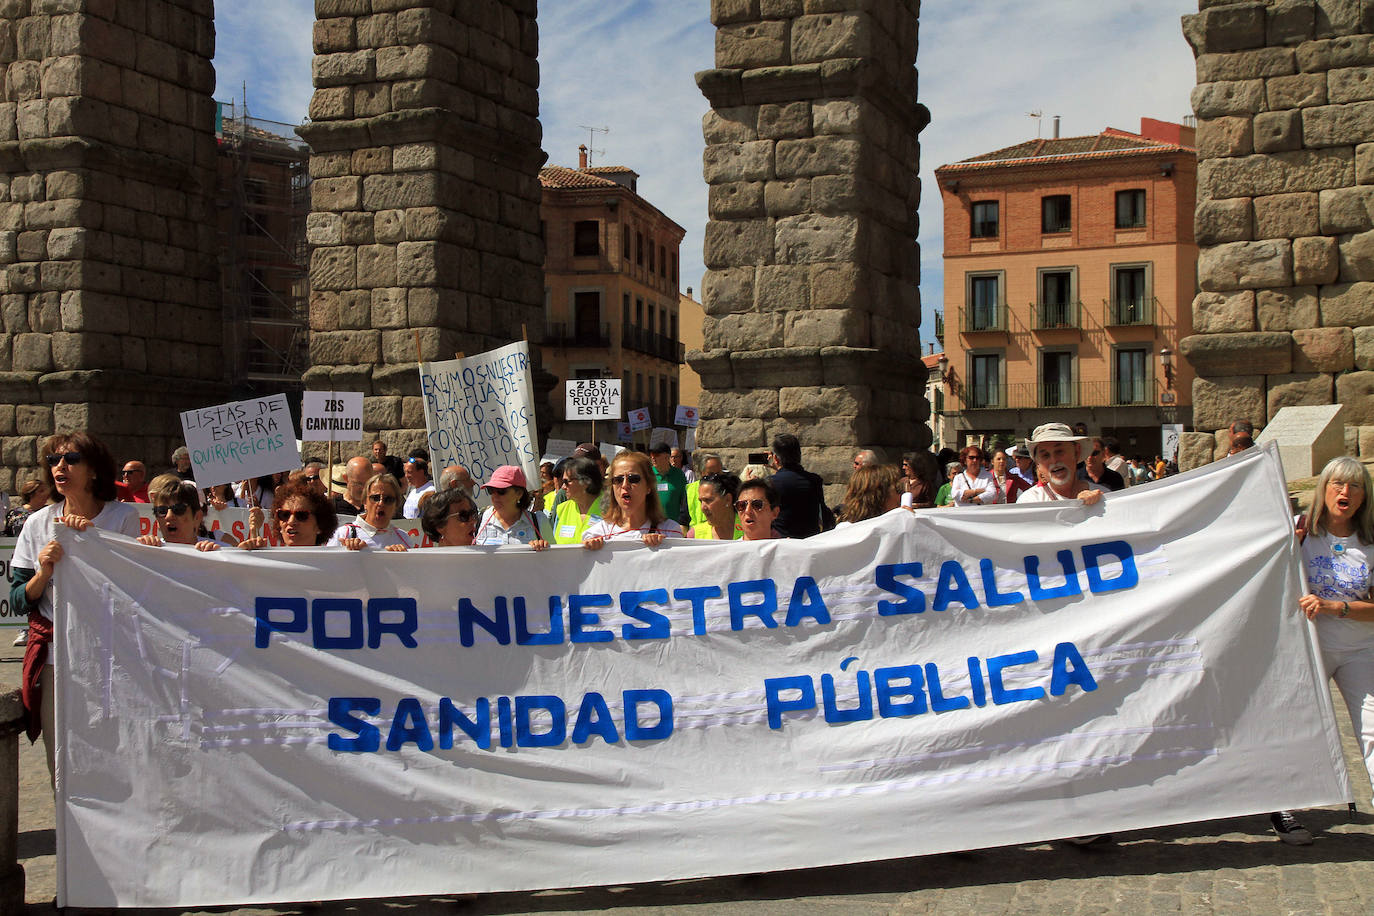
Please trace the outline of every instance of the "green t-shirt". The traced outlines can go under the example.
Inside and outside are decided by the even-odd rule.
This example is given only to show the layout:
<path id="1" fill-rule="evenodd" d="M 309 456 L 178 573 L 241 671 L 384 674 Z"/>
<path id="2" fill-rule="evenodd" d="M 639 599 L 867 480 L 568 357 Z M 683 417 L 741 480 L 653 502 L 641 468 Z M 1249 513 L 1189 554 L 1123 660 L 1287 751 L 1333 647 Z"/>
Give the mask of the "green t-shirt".
<path id="1" fill-rule="evenodd" d="M 668 520 L 679 521 L 687 486 L 685 476 L 682 470 L 671 466 L 666 473 L 660 473 L 655 466 L 654 472 L 657 483 L 656 487 L 659 501 Z"/>

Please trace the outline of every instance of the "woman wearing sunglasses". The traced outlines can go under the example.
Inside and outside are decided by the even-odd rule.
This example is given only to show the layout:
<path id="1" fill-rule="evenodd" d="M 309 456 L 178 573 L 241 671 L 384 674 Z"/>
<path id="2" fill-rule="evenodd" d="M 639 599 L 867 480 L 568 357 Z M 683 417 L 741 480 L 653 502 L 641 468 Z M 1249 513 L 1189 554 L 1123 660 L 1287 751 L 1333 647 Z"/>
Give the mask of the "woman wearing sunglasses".
<path id="1" fill-rule="evenodd" d="M 40 469 L 44 484 L 56 493 L 59 502 L 41 508 L 28 518 L 20 534 L 12 557 L 10 605 L 15 612 L 28 612 L 29 626 L 22 675 L 22 701 L 28 716 L 28 736 L 34 741 L 42 733 L 51 776 L 53 769 L 52 731 L 53 727 L 52 683 L 53 671 L 48 652 L 53 636 L 54 606 L 50 586 L 56 565 L 63 559 L 63 547 L 56 537 L 58 524 L 82 531 L 91 526 L 137 538 L 140 518 L 133 504 L 116 502 L 116 472 L 114 459 L 105 445 L 85 432 L 57 434 L 47 439 L 40 450 Z"/>
<path id="2" fill-rule="evenodd" d="M 337 528 L 337 516 L 331 499 L 319 491 L 315 485 L 301 478 L 279 486 L 274 493 L 274 507 L 271 517 L 278 534 L 278 541 L 282 546 L 293 547 L 319 546 L 326 544 Z M 270 546 L 267 537 L 246 538 L 238 546 L 244 549 L 255 549 Z"/>
<path id="3" fill-rule="evenodd" d="M 201 536 L 204 513 L 199 489 L 192 483 L 184 481 L 175 474 L 162 474 L 152 480 L 147 488 L 156 524 L 156 531 L 138 538 L 141 543 L 151 546 L 170 544 L 192 546 L 201 551 L 213 551 L 220 547 L 214 538 Z"/>
<path id="4" fill-rule="evenodd" d="M 592 524 L 602 519 L 601 507 L 604 479 L 598 463 L 588 458 L 578 455 L 563 461 L 562 480 L 567 497 L 553 510 L 553 530 L 554 542 L 558 544 L 576 544 L 582 542 L 583 535 Z"/>
<path id="5" fill-rule="evenodd" d="M 481 513 L 473 499 L 461 489 L 452 488 L 439 491 L 425 501 L 421 515 L 421 526 L 435 546 L 448 547 L 469 546 L 473 544 Z"/>
<path id="6" fill-rule="evenodd" d="M 401 488 L 397 478 L 387 473 L 373 475 L 366 486 L 364 513 L 353 522 L 339 527 L 328 541 L 329 546 L 343 546 L 351 551 L 371 547 L 395 551 L 405 551 L 410 546 L 404 534 L 391 527 L 391 523 L 401 505 Z"/>
<path id="7" fill-rule="evenodd" d="M 604 503 L 602 520 L 589 526 L 583 536 L 583 547 L 597 551 L 610 539 L 636 539 L 651 547 L 659 546 L 666 537 L 684 537 L 678 522 L 666 518 L 658 498 L 652 464 L 648 456 L 642 453 L 625 451 L 616 456 L 610 467 L 611 496 Z"/>
<path id="8" fill-rule="evenodd" d="M 482 485 L 491 498 L 492 506 L 483 514 L 474 540 L 477 545 L 495 546 L 511 544 L 528 545 L 538 551 L 548 547 L 547 541 L 543 539 L 536 517 L 529 510 L 533 500 L 523 469 L 517 466 L 502 466 L 497 468 L 488 482 Z"/>

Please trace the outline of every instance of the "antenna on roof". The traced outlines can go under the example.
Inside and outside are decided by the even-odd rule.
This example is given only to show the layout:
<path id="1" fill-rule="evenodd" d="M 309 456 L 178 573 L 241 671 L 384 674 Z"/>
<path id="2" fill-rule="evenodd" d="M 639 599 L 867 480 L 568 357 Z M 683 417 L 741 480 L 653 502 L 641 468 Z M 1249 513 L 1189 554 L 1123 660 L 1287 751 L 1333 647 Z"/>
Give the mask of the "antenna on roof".
<path id="1" fill-rule="evenodd" d="M 1026 117 L 1033 118 L 1037 121 L 1037 139 L 1041 138 L 1041 131 L 1043 116 L 1043 110 L 1037 109 L 1026 113 Z"/>
<path id="2" fill-rule="evenodd" d="M 591 167 L 593 160 L 593 155 L 598 155 L 606 153 L 604 149 L 594 149 L 594 135 L 599 132 L 604 134 L 608 134 L 610 129 L 609 126 L 603 127 L 597 127 L 585 125 L 579 125 L 580 128 L 585 129 L 589 131 L 588 151 L 588 166 Z"/>

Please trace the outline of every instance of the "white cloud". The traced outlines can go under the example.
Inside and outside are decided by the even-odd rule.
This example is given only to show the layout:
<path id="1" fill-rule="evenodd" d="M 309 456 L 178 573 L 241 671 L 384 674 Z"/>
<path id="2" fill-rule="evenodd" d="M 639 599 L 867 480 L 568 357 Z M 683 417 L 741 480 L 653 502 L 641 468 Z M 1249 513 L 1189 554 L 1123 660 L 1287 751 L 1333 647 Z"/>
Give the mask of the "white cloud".
<path id="1" fill-rule="evenodd" d="M 933 122 L 922 134 L 921 250 L 925 337 L 931 336 L 930 312 L 942 307 L 941 203 L 933 177 L 934 167 L 1034 137 L 1037 125 L 1025 112 L 1042 109 L 1047 136 L 1053 114 L 1061 115 L 1063 136 L 1095 133 L 1108 126 L 1137 129 L 1141 115 L 1175 121 L 1189 113 L 1189 93 L 1194 83 L 1192 55 L 1181 34 L 1179 16 L 1196 10 L 1196 0 L 928 0 L 922 5 L 919 98 L 932 112 Z M 701 171 L 701 118 L 708 106 L 693 81 L 694 72 L 713 66 L 714 28 L 708 23 L 706 3 L 671 0 L 557 0 L 540 4 L 541 120 L 550 164 L 576 165 L 578 144 L 592 142 L 597 163 L 626 165 L 640 173 L 639 192 L 687 230 L 681 257 L 682 283 L 699 289 L 707 194 Z M 252 115 L 293 123 L 304 118 L 310 95 L 310 39 L 313 14 L 311 0 L 235 0 L 217 13 L 219 98 L 237 98 L 246 79 Z M 590 134 L 581 125 L 610 128 L 610 134 Z"/>

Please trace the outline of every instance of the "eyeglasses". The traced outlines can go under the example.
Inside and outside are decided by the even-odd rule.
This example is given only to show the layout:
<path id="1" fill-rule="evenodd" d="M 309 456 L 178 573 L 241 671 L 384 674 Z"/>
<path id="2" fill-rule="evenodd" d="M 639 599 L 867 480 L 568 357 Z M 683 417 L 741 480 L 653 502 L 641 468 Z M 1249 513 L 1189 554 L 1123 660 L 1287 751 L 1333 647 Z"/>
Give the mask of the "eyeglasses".
<path id="1" fill-rule="evenodd" d="M 1091 453 L 1091 457 L 1098 457 L 1102 454 L 1100 450 L 1093 450 Z"/>
<path id="2" fill-rule="evenodd" d="M 734 504 L 734 509 L 738 512 L 742 512 L 747 508 L 751 508 L 756 512 L 762 511 L 768 503 L 763 499 L 756 498 L 751 500 L 737 500 Z"/>
<path id="3" fill-rule="evenodd" d="M 368 494 L 368 500 L 375 503 L 381 503 L 385 505 L 394 505 L 397 501 L 396 497 L 387 495 L 377 494 Z"/>
<path id="4" fill-rule="evenodd" d="M 488 491 L 492 494 L 497 495 L 504 495 L 512 489 L 512 487 L 487 487 Z"/>
<path id="5" fill-rule="evenodd" d="M 142 474 L 145 472 L 140 469 L 126 469 L 121 471 L 121 477 L 129 477 L 136 474 Z"/>
<path id="6" fill-rule="evenodd" d="M 319 482 L 321 478 L 319 475 L 304 475 L 304 480 L 308 482 Z"/>
<path id="7" fill-rule="evenodd" d="M 636 485 L 642 482 L 643 478 L 642 475 L 636 473 L 626 474 L 613 476 L 611 479 L 613 485 Z"/>
<path id="8" fill-rule="evenodd" d="M 186 513 L 190 509 L 190 505 L 185 502 L 179 502 L 169 506 L 165 505 L 158 505 L 153 507 L 153 512 L 156 517 L 161 518 L 170 513 L 176 516 L 180 516 Z"/>
<path id="9" fill-rule="evenodd" d="M 310 510 L 296 510 L 276 509 L 274 514 L 278 522 L 285 523 L 289 521 L 293 518 L 298 523 L 304 522 L 311 518 L 314 513 Z"/>
<path id="10" fill-rule="evenodd" d="M 478 512 L 470 509 L 465 509 L 449 514 L 446 519 L 446 522 L 450 522 L 456 519 L 461 522 L 466 523 L 471 521 L 477 517 Z"/>
<path id="11" fill-rule="evenodd" d="M 77 465 L 82 463 L 83 457 L 81 453 L 73 451 L 48 455 L 46 460 L 49 467 L 57 467 L 61 461 L 65 460 L 68 465 Z"/>

